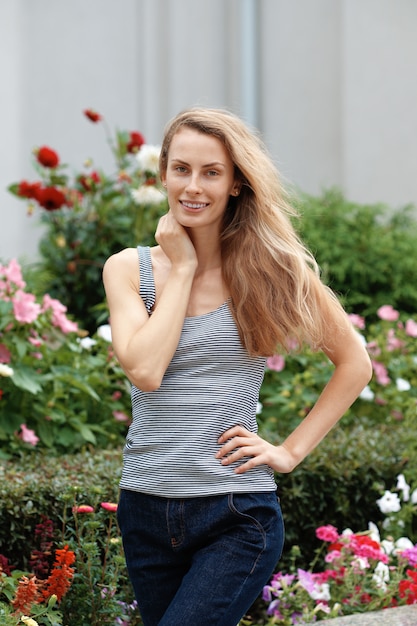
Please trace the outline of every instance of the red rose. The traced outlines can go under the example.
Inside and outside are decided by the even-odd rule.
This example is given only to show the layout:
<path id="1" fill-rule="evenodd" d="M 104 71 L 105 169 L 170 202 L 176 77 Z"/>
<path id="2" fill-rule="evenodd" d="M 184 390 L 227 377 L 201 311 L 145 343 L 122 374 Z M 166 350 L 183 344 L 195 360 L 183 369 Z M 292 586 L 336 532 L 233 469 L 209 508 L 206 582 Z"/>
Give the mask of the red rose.
<path id="1" fill-rule="evenodd" d="M 24 197 L 30 199 L 37 199 L 37 191 L 41 188 L 42 184 L 39 182 L 30 183 L 24 180 L 19 183 L 17 193 L 20 197 Z"/>
<path id="2" fill-rule="evenodd" d="M 135 131 L 131 131 L 133 132 L 130 132 L 130 139 L 127 145 L 127 151 L 130 153 L 136 153 L 145 142 L 145 139 L 141 133 Z"/>
<path id="3" fill-rule="evenodd" d="M 41 165 L 45 166 L 43 167 L 53 168 L 57 167 L 59 163 L 59 157 L 57 153 L 53 150 L 47 146 L 43 146 L 38 150 L 37 155 L 37 159 Z"/>
<path id="4" fill-rule="evenodd" d="M 96 186 L 101 180 L 99 175 L 95 170 L 88 175 L 81 175 L 78 177 L 78 181 L 85 191 L 90 191 L 96 188 Z"/>
<path id="5" fill-rule="evenodd" d="M 36 199 L 40 205 L 48 211 L 53 211 L 58 209 L 62 207 L 62 205 L 66 204 L 66 197 L 63 192 L 58 189 L 54 187 L 46 187 L 38 189 L 36 196 Z"/>
<path id="6" fill-rule="evenodd" d="M 84 115 L 91 121 L 94 123 L 95 123 L 99 122 L 102 118 L 102 116 L 94 110 L 92 109 L 87 109 L 83 111 Z"/>

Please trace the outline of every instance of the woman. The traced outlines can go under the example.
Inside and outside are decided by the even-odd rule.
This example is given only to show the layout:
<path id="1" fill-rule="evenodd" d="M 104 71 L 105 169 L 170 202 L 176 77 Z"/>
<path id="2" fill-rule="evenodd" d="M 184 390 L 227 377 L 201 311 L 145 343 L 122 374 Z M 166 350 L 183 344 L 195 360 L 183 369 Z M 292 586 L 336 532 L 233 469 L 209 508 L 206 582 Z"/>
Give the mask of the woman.
<path id="1" fill-rule="evenodd" d="M 169 211 L 158 223 L 155 248 L 126 249 L 105 262 L 104 281 L 109 304 L 114 350 L 132 386 L 133 421 L 127 436 L 118 515 L 129 573 L 145 626 L 236 626 L 268 580 L 281 556 L 284 532 L 273 472 L 291 472 L 333 427 L 369 381 L 371 370 L 369 358 L 336 298 L 319 280 L 317 265 L 296 235 L 288 217 L 293 213 L 285 199 L 277 173 L 260 140 L 235 116 L 223 110 L 190 109 L 177 116 L 167 127 L 160 155 L 160 175 L 167 192 Z M 256 407 L 267 356 L 296 343 L 323 350 L 335 365 L 334 372 L 311 412 L 286 440 L 276 446 L 257 436 Z"/>

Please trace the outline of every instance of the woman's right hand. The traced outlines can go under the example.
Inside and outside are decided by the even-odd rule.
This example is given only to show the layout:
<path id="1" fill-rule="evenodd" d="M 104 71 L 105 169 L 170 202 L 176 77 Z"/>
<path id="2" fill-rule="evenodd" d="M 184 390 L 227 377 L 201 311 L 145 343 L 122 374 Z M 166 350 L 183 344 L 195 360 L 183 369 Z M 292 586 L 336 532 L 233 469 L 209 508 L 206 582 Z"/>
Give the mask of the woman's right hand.
<path id="1" fill-rule="evenodd" d="M 191 240 L 185 228 L 176 220 L 171 211 L 167 211 L 169 212 L 160 218 L 155 235 L 155 239 L 173 266 L 188 265 L 197 266 L 197 257 L 195 249 Z"/>

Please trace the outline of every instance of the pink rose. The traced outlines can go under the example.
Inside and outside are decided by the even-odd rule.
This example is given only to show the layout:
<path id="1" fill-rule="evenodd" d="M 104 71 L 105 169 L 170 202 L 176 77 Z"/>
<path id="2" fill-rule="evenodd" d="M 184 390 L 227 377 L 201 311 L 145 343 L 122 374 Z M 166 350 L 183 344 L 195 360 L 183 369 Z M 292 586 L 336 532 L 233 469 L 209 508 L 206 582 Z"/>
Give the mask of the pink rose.
<path id="1" fill-rule="evenodd" d="M 377 310 L 377 314 L 378 316 L 381 320 L 390 321 L 394 321 L 398 320 L 399 316 L 399 312 L 394 309 L 391 305 L 383 305 Z"/>

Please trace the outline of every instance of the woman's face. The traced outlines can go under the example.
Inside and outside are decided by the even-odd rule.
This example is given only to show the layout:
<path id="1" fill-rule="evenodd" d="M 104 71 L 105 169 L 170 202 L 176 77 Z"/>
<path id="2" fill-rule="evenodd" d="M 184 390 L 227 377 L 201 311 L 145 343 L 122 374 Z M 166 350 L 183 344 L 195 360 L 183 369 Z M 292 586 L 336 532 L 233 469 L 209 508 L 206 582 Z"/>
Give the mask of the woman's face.
<path id="1" fill-rule="evenodd" d="M 234 175 L 234 165 L 225 146 L 217 137 L 199 132 L 193 128 L 183 127 L 173 137 L 168 151 L 167 170 L 161 178 L 167 189 L 169 206 L 174 216 L 182 226 L 192 228 L 215 226 L 219 231 L 229 201 L 230 195 L 235 196 L 239 194 L 239 184 Z"/>

